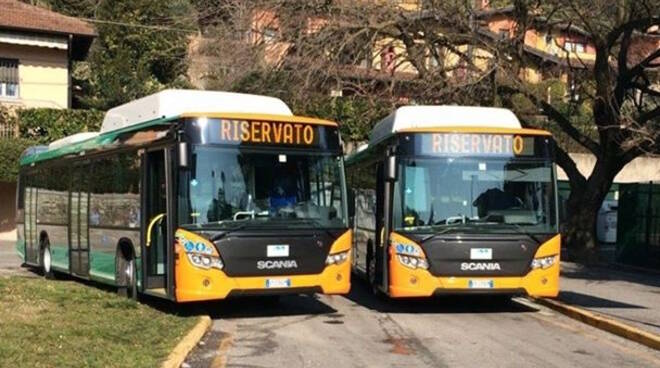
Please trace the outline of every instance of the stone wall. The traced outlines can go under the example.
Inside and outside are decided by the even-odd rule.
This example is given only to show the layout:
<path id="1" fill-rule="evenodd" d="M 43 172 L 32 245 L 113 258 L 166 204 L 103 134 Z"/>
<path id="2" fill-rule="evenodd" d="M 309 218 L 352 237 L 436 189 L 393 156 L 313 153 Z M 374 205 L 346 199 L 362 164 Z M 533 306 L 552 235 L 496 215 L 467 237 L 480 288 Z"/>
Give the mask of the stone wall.
<path id="1" fill-rule="evenodd" d="M 619 183 L 658 182 L 660 182 L 660 158 L 654 157 L 638 157 L 624 167 L 622 171 L 615 177 L 614 182 Z M 570 156 L 576 163 L 579 171 L 586 176 L 590 176 L 596 161 L 595 156 L 589 154 L 575 153 L 571 153 Z M 563 170 L 558 167 L 558 180 L 568 180 L 567 176 Z"/>

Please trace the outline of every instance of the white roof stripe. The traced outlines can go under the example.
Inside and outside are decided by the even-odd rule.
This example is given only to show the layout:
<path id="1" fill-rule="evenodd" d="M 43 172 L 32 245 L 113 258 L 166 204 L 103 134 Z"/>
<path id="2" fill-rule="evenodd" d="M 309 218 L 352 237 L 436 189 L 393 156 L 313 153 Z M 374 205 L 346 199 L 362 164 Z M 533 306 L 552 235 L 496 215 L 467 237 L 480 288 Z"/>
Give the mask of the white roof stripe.
<path id="1" fill-rule="evenodd" d="M 293 115 L 289 108 L 282 100 L 272 97 L 256 95 L 216 91 L 184 90 L 169 89 L 135 100 L 108 110 L 103 121 L 101 132 L 106 132 L 123 128 L 136 124 L 165 117 L 179 116 L 185 113 L 250 113 L 291 116 Z"/>
<path id="2" fill-rule="evenodd" d="M 521 124 L 513 112 L 507 109 L 488 107 L 460 106 L 430 105 L 421 105 L 419 106 L 404 106 L 399 108 L 375 125 L 370 136 L 369 144 L 374 145 L 394 134 L 406 129 L 449 127 L 479 127 L 500 128 L 521 129 Z"/>
<path id="3" fill-rule="evenodd" d="M 93 138 L 100 134 L 97 132 L 81 132 L 54 141 L 49 144 L 48 147 L 49 150 L 53 150 L 61 147 L 80 142 Z"/>

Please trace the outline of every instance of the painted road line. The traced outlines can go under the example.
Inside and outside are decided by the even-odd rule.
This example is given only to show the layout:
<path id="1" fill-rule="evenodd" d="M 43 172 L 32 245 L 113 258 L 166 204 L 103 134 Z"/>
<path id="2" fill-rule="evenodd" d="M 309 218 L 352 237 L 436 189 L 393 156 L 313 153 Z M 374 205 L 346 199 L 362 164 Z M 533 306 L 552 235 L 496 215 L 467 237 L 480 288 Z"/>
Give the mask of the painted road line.
<path id="1" fill-rule="evenodd" d="M 171 352 L 166 360 L 162 363 L 161 368 L 179 368 L 189 353 L 198 343 L 204 335 L 211 325 L 211 318 L 208 316 L 201 316 L 199 321 L 177 345 Z"/>
<path id="2" fill-rule="evenodd" d="M 630 340 L 644 345 L 660 351 L 660 336 L 621 322 L 587 310 L 566 304 L 560 301 L 544 298 L 533 298 L 534 301 L 539 303 L 572 318 L 592 326 Z"/>

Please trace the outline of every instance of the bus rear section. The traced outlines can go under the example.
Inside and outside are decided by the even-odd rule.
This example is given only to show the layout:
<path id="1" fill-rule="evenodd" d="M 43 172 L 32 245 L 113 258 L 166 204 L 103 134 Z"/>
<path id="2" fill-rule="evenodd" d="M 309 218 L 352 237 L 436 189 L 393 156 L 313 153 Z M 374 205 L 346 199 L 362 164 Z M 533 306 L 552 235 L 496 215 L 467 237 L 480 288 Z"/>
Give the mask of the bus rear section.
<path id="1" fill-rule="evenodd" d="M 187 166 L 178 168 L 177 183 L 177 229 L 175 235 L 175 270 L 176 300 L 180 302 L 222 299 L 234 296 L 305 293 L 344 294 L 350 290 L 350 263 L 352 236 L 347 224 L 343 160 L 337 125 L 331 122 L 293 117 L 284 118 L 237 115 L 229 117 L 190 117 L 183 123 L 187 139 Z"/>
<path id="2" fill-rule="evenodd" d="M 365 265 L 366 274 L 375 273 L 370 279 L 375 286 L 392 297 L 420 297 L 444 294 L 519 294 L 535 296 L 557 296 L 559 288 L 560 237 L 558 228 L 555 169 L 553 161 L 553 141 L 547 132 L 521 128 L 512 114 L 499 126 L 459 126 L 443 124 L 437 116 L 447 115 L 442 106 L 439 112 L 424 120 L 427 124 L 418 124 L 419 114 L 400 114 L 411 119 L 394 123 L 393 132 L 380 142 L 384 156 L 380 192 L 374 200 L 386 202 L 376 206 L 376 212 L 383 210 L 385 221 L 372 227 L 374 235 L 382 232 L 382 241 L 375 237 L 372 250 L 373 266 Z M 466 113 L 473 118 L 484 112 L 482 119 L 497 117 L 498 109 L 451 107 L 454 119 Z M 356 216 L 356 242 L 370 232 L 360 226 L 360 216 Z M 356 162 L 348 158 L 349 173 Z"/>

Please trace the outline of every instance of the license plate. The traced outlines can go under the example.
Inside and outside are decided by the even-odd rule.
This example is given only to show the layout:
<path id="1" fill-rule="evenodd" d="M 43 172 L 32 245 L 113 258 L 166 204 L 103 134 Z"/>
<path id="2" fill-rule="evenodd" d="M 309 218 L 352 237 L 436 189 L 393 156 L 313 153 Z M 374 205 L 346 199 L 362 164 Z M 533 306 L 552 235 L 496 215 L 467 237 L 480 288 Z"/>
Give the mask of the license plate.
<path id="1" fill-rule="evenodd" d="M 470 259 L 473 260 L 492 260 L 492 248 L 471 248 L 470 251 Z"/>
<path id="2" fill-rule="evenodd" d="M 268 288 L 286 288 L 291 287 L 291 280 L 287 278 L 281 278 L 277 279 L 266 279 L 265 287 Z"/>
<path id="3" fill-rule="evenodd" d="M 289 257 L 289 245 L 268 245 L 267 248 L 267 257 Z"/>
<path id="4" fill-rule="evenodd" d="M 494 285 L 493 280 L 469 280 L 469 285 L 468 283 L 469 288 L 476 289 L 490 289 L 494 287 Z"/>

